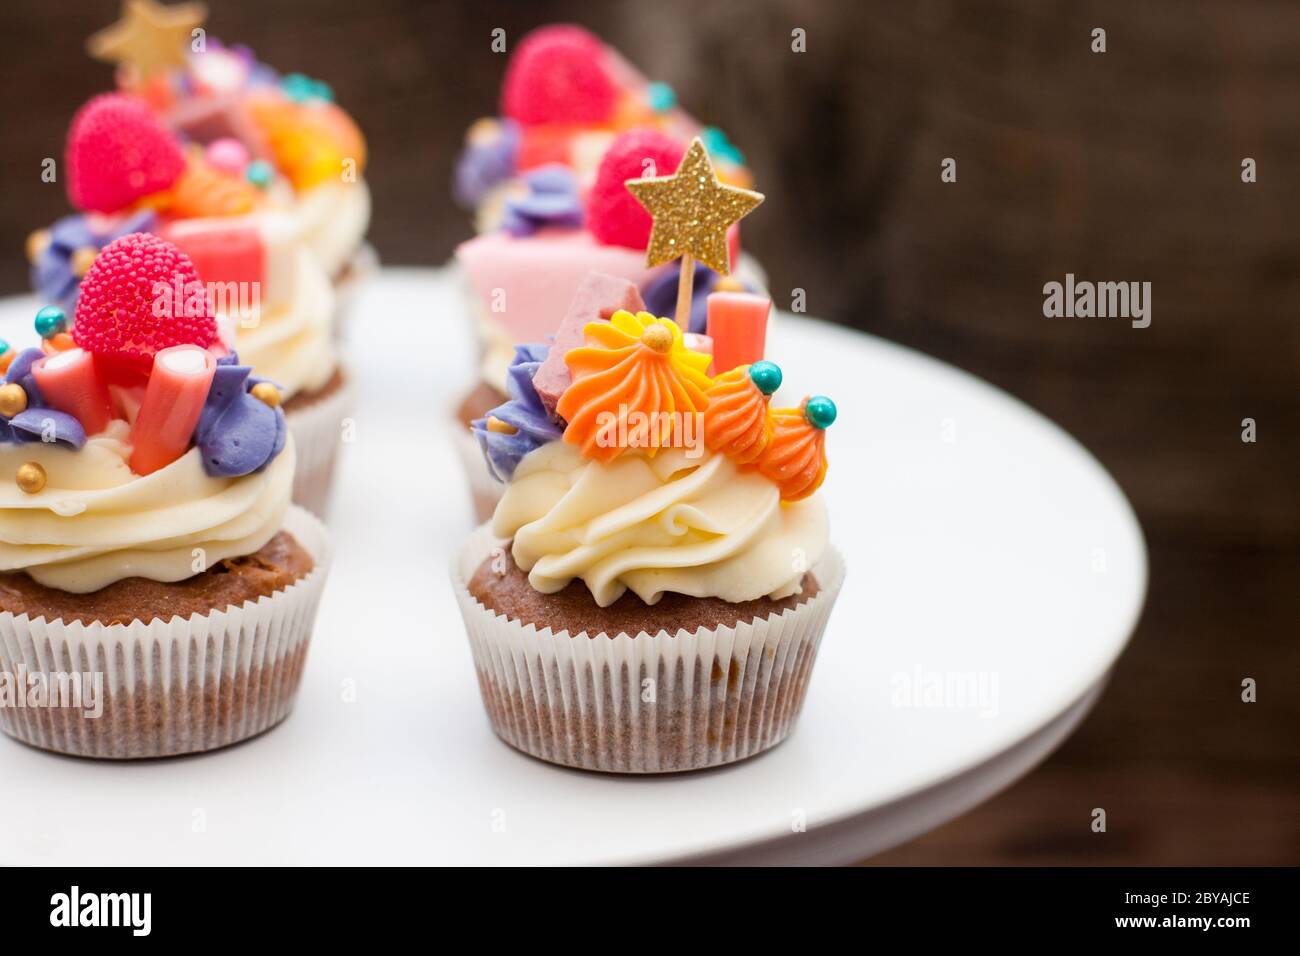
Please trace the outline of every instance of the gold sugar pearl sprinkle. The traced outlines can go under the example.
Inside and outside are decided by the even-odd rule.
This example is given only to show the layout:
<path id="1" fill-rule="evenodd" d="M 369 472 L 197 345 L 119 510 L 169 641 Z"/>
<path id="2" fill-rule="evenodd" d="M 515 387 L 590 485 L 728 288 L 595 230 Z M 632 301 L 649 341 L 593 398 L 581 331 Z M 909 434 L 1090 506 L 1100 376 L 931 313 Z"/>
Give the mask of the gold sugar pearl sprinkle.
<path id="1" fill-rule="evenodd" d="M 512 435 L 517 433 L 517 429 L 513 426 L 506 422 L 493 416 L 489 416 L 486 421 L 486 429 L 491 432 L 507 435 Z"/>
<path id="2" fill-rule="evenodd" d="M 259 382 L 250 390 L 253 397 L 270 407 L 275 408 L 279 406 L 281 402 L 281 396 L 277 387 L 273 384 L 269 382 Z"/>
<path id="3" fill-rule="evenodd" d="M 70 263 L 73 273 L 78 277 L 84 277 L 94 263 L 97 256 L 97 250 L 87 245 L 76 249 L 71 257 Z"/>
<path id="4" fill-rule="evenodd" d="M 673 335 L 669 328 L 662 323 L 656 322 L 648 327 L 643 333 L 640 341 L 649 348 L 660 353 L 666 353 L 671 349 L 673 342 Z"/>
<path id="5" fill-rule="evenodd" d="M 27 494 L 35 494 L 43 490 L 47 482 L 47 473 L 40 463 L 33 461 L 28 461 L 21 465 L 16 472 L 15 480 L 19 488 Z"/>
<path id="6" fill-rule="evenodd" d="M 28 405 L 28 397 L 22 386 L 16 383 L 10 383 L 0 387 L 0 416 L 11 418 L 25 410 Z"/>
<path id="7" fill-rule="evenodd" d="M 48 229 L 40 229 L 30 233 L 26 241 L 26 254 L 29 261 L 34 264 L 43 255 L 50 245 L 51 235 Z"/>

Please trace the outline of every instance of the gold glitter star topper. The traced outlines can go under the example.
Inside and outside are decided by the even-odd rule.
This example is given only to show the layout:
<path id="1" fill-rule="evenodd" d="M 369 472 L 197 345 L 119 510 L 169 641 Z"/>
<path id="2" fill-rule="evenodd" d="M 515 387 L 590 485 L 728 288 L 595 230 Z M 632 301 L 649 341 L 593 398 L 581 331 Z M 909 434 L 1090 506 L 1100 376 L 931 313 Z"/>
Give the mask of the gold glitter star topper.
<path id="1" fill-rule="evenodd" d="M 121 20 L 91 36 L 86 45 L 92 57 L 127 67 L 139 79 L 145 79 L 171 66 L 182 66 L 191 41 L 192 31 L 204 23 L 208 9 L 201 3 L 184 3 L 173 6 L 163 6 L 151 0 L 125 0 Z"/>
<path id="2" fill-rule="evenodd" d="M 723 184 L 719 181 L 701 139 L 695 138 L 673 176 L 630 179 L 624 185 L 652 216 L 653 226 L 647 250 L 647 266 L 654 266 L 682 257 L 677 304 L 677 322 L 683 329 L 689 313 L 696 259 L 723 275 L 731 274 L 726 231 L 765 200 L 760 193 Z"/>

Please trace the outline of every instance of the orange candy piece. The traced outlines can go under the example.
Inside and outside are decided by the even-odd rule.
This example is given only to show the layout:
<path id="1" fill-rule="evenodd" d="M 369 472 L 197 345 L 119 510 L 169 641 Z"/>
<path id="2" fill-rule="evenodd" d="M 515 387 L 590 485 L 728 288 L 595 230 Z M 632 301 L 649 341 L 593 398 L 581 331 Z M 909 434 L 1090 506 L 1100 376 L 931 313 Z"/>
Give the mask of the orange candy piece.
<path id="1" fill-rule="evenodd" d="M 75 340 L 69 333 L 63 332 L 42 340 L 40 349 L 48 355 L 61 351 L 65 351 L 76 346 Z"/>
<path id="2" fill-rule="evenodd" d="M 200 158 L 192 156 L 184 171 L 170 192 L 167 210 L 170 214 L 182 218 L 241 215 L 252 211 L 260 199 L 260 192 L 251 182 L 216 169 Z"/>
<path id="3" fill-rule="evenodd" d="M 819 488 L 826 476 L 825 431 L 807 422 L 802 408 L 772 409 L 769 414 L 772 431 L 771 441 L 756 463 L 758 471 L 778 486 L 783 501 L 796 501 L 807 497 Z"/>
<path id="4" fill-rule="evenodd" d="M 315 101 L 299 104 L 274 93 L 266 93 L 249 98 L 249 113 L 263 134 L 277 166 L 290 180 L 296 189 L 306 189 L 332 179 L 339 182 L 345 170 L 344 162 L 348 160 L 355 162 L 355 173 L 360 176 L 366 164 L 366 145 L 360 131 L 347 113 L 333 103 Z"/>
<path id="5" fill-rule="evenodd" d="M 740 465 L 750 464 L 764 453 L 772 438 L 773 429 L 768 414 L 768 399 L 750 378 L 748 364 L 735 368 L 716 378 L 706 393 L 709 403 L 704 413 L 704 441 L 708 450 L 724 454 Z"/>

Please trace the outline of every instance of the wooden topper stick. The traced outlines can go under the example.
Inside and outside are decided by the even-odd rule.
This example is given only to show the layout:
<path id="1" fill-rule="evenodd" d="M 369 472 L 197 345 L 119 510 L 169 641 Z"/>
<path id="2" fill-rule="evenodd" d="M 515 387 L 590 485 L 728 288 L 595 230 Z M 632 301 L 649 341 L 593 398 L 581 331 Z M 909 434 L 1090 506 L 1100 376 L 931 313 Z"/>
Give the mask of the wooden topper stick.
<path id="1" fill-rule="evenodd" d="M 695 270 L 695 259 L 690 253 L 684 253 L 681 257 L 677 300 L 675 317 L 676 323 L 683 332 L 689 331 L 691 310 L 693 294 L 693 282 Z"/>

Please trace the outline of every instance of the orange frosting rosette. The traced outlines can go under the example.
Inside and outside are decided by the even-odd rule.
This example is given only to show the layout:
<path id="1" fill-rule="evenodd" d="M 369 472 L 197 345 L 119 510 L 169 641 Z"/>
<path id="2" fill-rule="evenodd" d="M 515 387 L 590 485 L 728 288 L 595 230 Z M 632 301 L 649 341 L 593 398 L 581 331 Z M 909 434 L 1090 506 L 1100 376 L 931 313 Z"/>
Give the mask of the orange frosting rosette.
<path id="1" fill-rule="evenodd" d="M 184 218 L 242 215 L 252 211 L 261 201 L 261 192 L 245 179 L 217 169 L 207 162 L 199 152 L 190 153 L 185 169 L 164 200 L 166 211 L 171 215 Z"/>
<path id="2" fill-rule="evenodd" d="M 743 364 L 717 377 L 706 393 L 709 403 L 704 415 L 704 442 L 708 450 L 724 454 L 740 465 L 749 464 L 763 454 L 772 438 L 773 428 L 769 419 L 767 398 L 753 381 L 749 373 L 750 366 Z"/>
<path id="3" fill-rule="evenodd" d="M 653 456 L 659 447 L 669 447 L 689 439 L 690 432 L 683 434 L 683 416 L 699 414 L 710 404 L 706 393 L 712 383 L 706 372 L 712 357 L 686 348 L 680 328 L 673 321 L 644 312 L 634 313 L 619 309 L 607 322 L 590 322 L 583 328 L 588 345 L 570 350 L 564 357 L 574 380 L 561 396 L 555 411 L 568 422 L 563 439 L 578 446 L 584 457 L 608 463 L 626 450 L 638 448 Z"/>
<path id="4" fill-rule="evenodd" d="M 801 408 L 771 409 L 769 419 L 772 430 L 771 440 L 755 464 L 759 472 L 779 487 L 782 501 L 794 501 L 808 497 L 820 487 L 826 476 L 825 431 L 809 422 Z"/>

